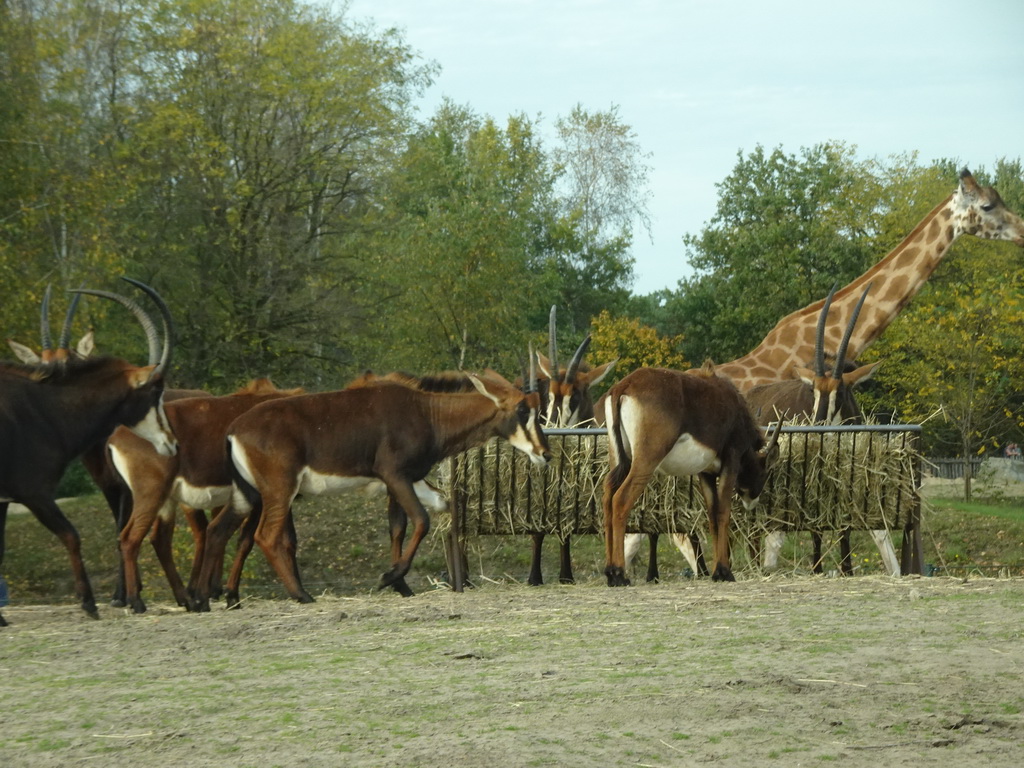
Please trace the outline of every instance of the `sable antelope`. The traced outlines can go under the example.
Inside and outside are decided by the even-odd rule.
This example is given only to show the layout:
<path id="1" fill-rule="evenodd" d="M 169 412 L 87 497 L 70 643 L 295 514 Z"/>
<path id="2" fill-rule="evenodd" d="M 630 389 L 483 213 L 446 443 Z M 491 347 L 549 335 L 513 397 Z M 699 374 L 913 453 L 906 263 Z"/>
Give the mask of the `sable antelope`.
<path id="1" fill-rule="evenodd" d="M 117 428 L 106 443 L 110 464 L 127 488 L 132 501 L 130 514 L 120 533 L 120 550 L 124 565 L 127 604 L 136 613 L 143 613 L 147 608 L 140 595 L 138 556 L 141 542 L 152 529 L 152 543 L 178 604 L 189 609 L 194 598 L 205 547 L 207 521 L 203 510 L 224 507 L 230 500 L 232 486 L 224 444 L 228 427 L 238 416 L 260 403 L 303 393 L 301 389 L 279 390 L 268 379 L 261 379 L 228 396 L 178 399 L 165 405 L 167 419 L 178 441 L 178 452 L 173 456 L 161 456 L 127 429 Z M 192 571 L 187 591 L 174 564 L 172 544 L 176 503 L 181 505 L 188 517 L 195 544 Z M 219 569 L 212 577 L 219 585 Z"/>
<path id="2" fill-rule="evenodd" d="M 408 572 L 418 546 L 429 529 L 429 517 L 414 488 L 440 460 L 500 436 L 543 466 L 551 457 L 539 421 L 540 395 L 524 393 L 496 374 L 482 376 L 469 374 L 477 392 L 461 394 L 437 394 L 391 383 L 295 397 L 260 404 L 238 418 L 229 429 L 227 441 L 233 466 L 235 490 L 231 505 L 211 524 L 195 608 L 209 611 L 207 587 L 209 571 L 223 553 L 227 537 L 239 519 L 251 514 L 261 516 L 253 537 L 281 579 L 289 595 L 302 603 L 314 600 L 302 587 L 295 560 L 295 546 L 285 530 L 295 496 L 351 492 L 381 482 L 415 525 L 411 540 L 381 579 L 380 588 L 398 583 Z"/>
<path id="3" fill-rule="evenodd" d="M 759 424 L 766 425 L 774 420 L 800 418 L 808 423 L 818 425 L 833 425 L 845 423 L 863 423 L 863 416 L 854 396 L 854 386 L 872 377 L 880 362 L 857 367 L 846 359 L 847 349 L 863 305 L 871 288 L 869 282 L 855 306 L 829 370 L 826 366 L 827 356 L 824 349 L 825 330 L 836 286 L 832 288 L 822 308 L 818 321 L 813 368 L 796 367 L 797 378 L 753 387 L 744 395 Z M 898 562 L 887 531 L 873 531 L 872 535 L 890 569 Z M 776 567 L 783 534 L 775 531 L 769 535 L 766 549 L 765 568 Z M 843 530 L 840 539 L 842 573 L 852 574 L 849 530 Z M 812 531 L 814 573 L 822 573 L 822 538 L 820 532 Z"/>
<path id="4" fill-rule="evenodd" d="M 0 363 L 0 564 L 4 549 L 3 533 L 8 502 L 17 501 L 25 505 L 37 519 L 62 541 L 71 560 L 76 592 L 84 612 L 96 618 L 96 604 L 81 555 L 79 534 L 54 502 L 55 489 L 68 464 L 97 439 L 121 423 L 152 443 L 157 451 L 169 456 L 177 449 L 175 439 L 167 426 L 162 400 L 164 378 L 172 353 L 170 311 L 157 293 L 140 282 L 124 278 L 151 296 L 163 318 L 165 333 L 162 347 L 152 320 L 136 303 L 115 293 L 77 288 L 77 292 L 111 298 L 129 309 L 141 323 L 149 341 L 150 357 L 148 364 L 140 368 L 118 358 L 104 357 L 81 360 L 69 359 L 31 367 Z"/>
<path id="5" fill-rule="evenodd" d="M 83 335 L 75 349 L 69 349 L 72 321 L 82 294 L 74 294 L 65 317 L 57 348 L 53 349 L 50 330 L 49 309 L 52 289 L 48 285 L 41 305 L 40 352 L 8 338 L 8 343 L 21 361 L 29 365 L 88 358 L 95 352 L 95 338 L 92 329 Z M 80 455 L 80 461 L 103 495 L 114 518 L 116 529 L 120 534 L 130 511 L 130 497 L 126 497 L 124 484 L 107 460 L 106 445 L 107 435 L 103 435 Z M 119 568 L 111 601 L 113 607 L 124 607 L 125 601 L 124 564 L 118 549 Z M 163 398 L 165 404 L 184 398 L 209 397 L 209 393 L 201 390 L 165 388 Z M 202 510 L 186 509 L 185 513 L 195 537 L 199 537 L 205 528 L 205 515 Z M 133 439 L 148 451 L 153 453 L 153 447 L 146 440 L 133 435 Z"/>
<path id="6" fill-rule="evenodd" d="M 582 360 L 591 342 L 591 335 L 587 335 L 576 350 L 565 368 L 561 368 L 558 363 L 556 333 L 556 306 L 552 305 L 549 317 L 549 357 L 538 356 L 539 364 L 544 376 L 538 382 L 543 404 L 543 425 L 547 428 L 563 428 L 579 426 L 596 418 L 591 388 L 601 382 L 613 369 L 618 359 L 592 369 Z M 534 586 L 543 585 L 541 562 L 542 545 L 546 534 L 542 532 L 535 532 L 531 534 L 532 552 L 528 584 Z M 572 571 L 570 538 L 566 536 L 560 543 L 560 559 L 559 582 L 563 584 L 575 583 Z"/>
<path id="7" fill-rule="evenodd" d="M 741 396 L 729 380 L 715 376 L 713 364 L 706 362 L 702 369 L 683 372 L 658 368 L 641 368 L 628 375 L 610 389 L 606 402 L 606 421 L 609 432 L 609 472 L 605 480 L 603 502 L 607 566 L 605 571 L 609 586 L 624 586 L 630 583 L 625 574 L 624 537 L 629 513 L 656 470 L 681 477 L 698 474 L 707 509 L 715 555 L 712 577 L 713 581 L 734 581 L 730 563 L 729 528 L 733 491 L 738 491 L 745 506 L 752 507 L 765 486 L 769 463 L 774 460 L 780 426 L 773 433 L 768 445 Z"/>
<path id="8" fill-rule="evenodd" d="M 464 393 L 476 391 L 471 379 L 461 372 L 446 372 L 421 378 L 401 371 L 380 375 L 368 370 L 347 385 L 346 389 L 385 385 L 403 386 L 426 392 L 441 393 Z M 239 589 L 242 567 L 254 543 L 254 535 L 260 519 L 260 510 L 256 509 L 245 520 L 245 525 L 239 537 L 236 555 L 225 589 L 225 605 L 230 609 L 240 604 Z M 392 562 L 400 558 L 407 527 L 408 519 L 405 512 L 383 484 L 378 482 L 365 485 L 360 491 L 369 495 L 386 494 L 388 498 L 388 513 Z M 416 495 L 428 512 L 441 512 L 448 510 L 448 500 L 425 479 L 412 484 Z M 391 584 L 392 588 L 404 596 L 414 594 L 401 577 Z M 289 509 L 287 530 L 292 548 L 297 544 L 291 509 Z M 215 587 L 219 566 L 213 565 L 210 585 Z M 536 391 L 536 375 L 532 374 L 531 380 Z M 235 518 L 236 526 L 243 521 Z"/>

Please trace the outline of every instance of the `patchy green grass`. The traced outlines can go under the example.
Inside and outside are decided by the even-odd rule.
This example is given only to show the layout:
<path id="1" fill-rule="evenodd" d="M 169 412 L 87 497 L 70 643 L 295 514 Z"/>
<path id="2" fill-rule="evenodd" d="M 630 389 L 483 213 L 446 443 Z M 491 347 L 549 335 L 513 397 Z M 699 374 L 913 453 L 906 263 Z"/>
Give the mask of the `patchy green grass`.
<path id="1" fill-rule="evenodd" d="M 388 534 L 384 500 L 356 497 L 321 497 L 296 503 L 299 566 L 307 589 L 312 593 L 356 594 L 373 590 L 388 564 Z M 1006 499 L 968 503 L 952 499 L 928 499 L 923 514 L 924 561 L 935 566 L 937 573 L 1024 574 L 1024 500 Z M 60 543 L 29 514 L 9 514 L 4 569 L 14 600 L 33 602 L 73 601 L 73 586 L 67 555 Z M 113 519 L 99 493 L 62 502 L 63 508 L 82 536 L 83 555 L 99 603 L 107 602 L 113 587 L 118 562 Z M 478 582 L 525 583 L 530 563 L 531 544 L 528 537 L 489 536 L 470 540 L 468 547 L 470 577 Z M 423 541 L 408 582 L 415 591 L 427 589 L 447 571 L 441 537 L 432 533 Z M 574 570 L 578 583 L 603 582 L 604 546 L 599 536 L 574 536 L 572 543 Z M 257 548 L 247 562 L 242 588 L 244 596 L 283 597 L 285 592 Z M 167 600 L 171 594 L 149 545 L 140 550 L 144 600 Z M 856 574 L 884 573 L 877 550 L 866 532 L 853 532 L 851 540 Z M 801 533 L 788 536 L 782 559 L 796 572 L 808 572 L 810 563 L 810 534 Z M 673 581 L 683 579 L 689 567 L 665 536 L 660 546 L 662 580 Z M 192 554 L 191 534 L 180 518 L 174 544 L 179 572 L 187 580 Z M 542 548 L 545 582 L 557 583 L 559 542 L 549 535 Z M 633 566 L 634 582 L 643 580 L 648 547 L 643 546 Z M 739 569 L 750 567 L 744 547 L 734 546 L 734 560 Z M 893 536 L 898 552 L 902 536 L 896 532 Z M 829 556 L 836 558 L 836 544 Z"/>

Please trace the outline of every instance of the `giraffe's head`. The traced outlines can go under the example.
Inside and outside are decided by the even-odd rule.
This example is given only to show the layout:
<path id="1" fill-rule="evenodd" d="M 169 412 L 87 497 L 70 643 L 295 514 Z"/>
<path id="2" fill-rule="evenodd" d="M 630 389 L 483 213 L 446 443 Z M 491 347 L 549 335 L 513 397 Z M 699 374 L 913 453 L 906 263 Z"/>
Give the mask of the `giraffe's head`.
<path id="1" fill-rule="evenodd" d="M 967 168 L 961 170 L 959 187 L 953 197 L 954 223 L 959 233 L 968 234 L 987 239 L 1009 241 L 1024 248 L 1024 220 L 1006 207 L 999 194 L 993 187 L 983 187 L 979 185 Z"/>

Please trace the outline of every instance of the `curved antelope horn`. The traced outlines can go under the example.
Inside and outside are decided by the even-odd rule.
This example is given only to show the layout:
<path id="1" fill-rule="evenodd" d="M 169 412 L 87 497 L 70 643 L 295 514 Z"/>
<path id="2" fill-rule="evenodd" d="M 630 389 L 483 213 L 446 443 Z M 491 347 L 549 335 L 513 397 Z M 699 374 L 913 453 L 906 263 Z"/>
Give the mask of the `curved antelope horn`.
<path id="1" fill-rule="evenodd" d="M 170 362 L 173 346 L 174 325 L 169 307 L 158 293 L 148 285 L 129 277 L 121 278 L 143 291 L 152 299 L 157 306 L 161 314 L 164 333 L 164 343 L 157 368 L 153 371 L 152 378 L 164 375 Z"/>
<path id="2" fill-rule="evenodd" d="M 110 299 L 122 305 L 132 312 L 143 327 L 146 334 L 149 348 L 149 358 L 148 365 L 156 365 L 161 353 L 159 340 L 156 328 L 152 320 L 138 304 L 132 300 L 118 294 L 103 290 L 80 288 L 71 291 L 75 293 L 93 295 Z"/>
<path id="3" fill-rule="evenodd" d="M 578 369 L 582 361 L 584 355 L 591 341 L 591 336 L 589 333 L 578 347 L 569 364 L 565 377 L 565 384 L 571 384 L 574 382 Z"/>
<path id="4" fill-rule="evenodd" d="M 51 334 L 49 320 L 49 307 L 52 290 L 52 285 L 48 284 L 45 291 L 41 306 L 40 328 L 41 350 L 43 353 L 51 351 L 52 345 Z"/>
<path id="5" fill-rule="evenodd" d="M 826 299 L 820 314 L 817 327 L 815 354 L 815 376 L 821 378 L 825 376 L 824 348 L 824 340 L 828 314 L 833 298 L 839 284 L 835 282 Z"/>
<path id="6" fill-rule="evenodd" d="M 777 425 L 770 438 L 766 446 L 763 450 L 763 455 L 768 456 L 778 442 L 783 425 L 783 421 L 781 418 L 777 423 Z"/>
<path id="7" fill-rule="evenodd" d="M 539 388 L 537 374 L 537 357 L 532 345 L 530 342 L 529 347 L 529 390 L 531 393 L 539 391 Z"/>
<path id="8" fill-rule="evenodd" d="M 557 378 L 559 370 L 557 360 L 556 327 L 556 305 L 552 305 L 549 316 L 549 359 L 552 378 Z"/>
<path id="9" fill-rule="evenodd" d="M 845 362 L 846 351 L 858 318 L 860 311 L 868 293 L 872 287 L 872 283 L 869 283 L 863 292 L 852 314 L 844 336 L 837 351 L 835 364 L 833 374 L 833 378 L 837 379 L 841 376 Z"/>
<path id="10" fill-rule="evenodd" d="M 58 343 L 58 349 L 63 350 L 68 350 L 71 336 L 71 330 L 74 316 L 81 298 L 81 294 L 75 294 L 72 298 L 71 302 L 65 316 L 64 323 Z"/>

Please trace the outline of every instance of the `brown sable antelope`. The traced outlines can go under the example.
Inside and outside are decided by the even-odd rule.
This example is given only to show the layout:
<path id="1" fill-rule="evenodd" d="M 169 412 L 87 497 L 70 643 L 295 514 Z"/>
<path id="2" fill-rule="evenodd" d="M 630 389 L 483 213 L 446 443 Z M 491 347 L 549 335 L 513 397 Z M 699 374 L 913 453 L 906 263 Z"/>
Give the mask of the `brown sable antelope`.
<path id="1" fill-rule="evenodd" d="M 259 403 L 303 393 L 301 389 L 279 390 L 268 379 L 261 379 L 228 396 L 179 399 L 164 405 L 168 421 L 178 440 L 178 452 L 172 456 L 159 455 L 150 445 L 125 428 L 117 428 L 106 443 L 110 464 L 127 489 L 131 504 L 130 514 L 120 533 L 120 549 L 125 572 L 126 604 L 136 613 L 145 612 L 146 606 L 140 595 L 141 588 L 138 567 L 139 548 L 147 533 L 152 532 L 152 544 L 178 604 L 190 610 L 205 549 L 207 520 L 203 510 L 224 507 L 230 500 L 232 487 L 225 446 L 227 428 L 240 415 Z M 175 509 L 179 503 L 186 513 L 194 539 L 195 551 L 188 589 L 183 584 L 174 563 L 172 549 Z M 219 583 L 219 570 L 213 574 L 215 585 Z"/>
<path id="2" fill-rule="evenodd" d="M 595 410 L 591 388 L 603 381 L 617 363 L 617 359 L 591 369 L 583 360 L 592 338 L 587 335 L 576 350 L 565 368 L 558 363 L 556 332 L 556 306 L 552 305 L 549 317 L 549 357 L 537 356 L 542 375 L 537 383 L 542 399 L 543 426 L 548 429 L 582 426 L 595 420 Z M 542 546 L 546 534 L 542 532 L 530 533 L 532 541 L 532 553 L 528 584 L 532 586 L 543 585 L 541 562 Z M 560 553 L 559 584 L 574 584 L 571 561 L 571 544 L 568 536 L 560 542 Z"/>
<path id="3" fill-rule="evenodd" d="M 380 581 L 381 589 L 405 578 L 419 544 L 429 529 L 429 517 L 414 488 L 440 460 L 500 436 L 543 466 L 551 457 L 539 420 L 540 399 L 537 393 L 526 394 L 496 374 L 481 375 L 469 374 L 477 392 L 461 394 L 431 393 L 391 383 L 288 398 L 260 404 L 238 418 L 229 429 L 227 441 L 233 466 L 235 490 L 231 505 L 210 524 L 196 610 L 209 610 L 208 573 L 223 554 L 228 536 L 241 517 L 260 515 L 254 537 L 291 597 L 303 603 L 314 600 L 302 587 L 295 560 L 295 543 L 286 530 L 294 497 L 361 490 L 381 482 L 415 526 L 410 541 Z"/>
<path id="4" fill-rule="evenodd" d="M 732 383 L 716 375 L 710 360 L 702 368 L 683 372 L 658 368 L 639 368 L 609 389 L 606 400 L 606 422 L 609 433 L 609 472 L 605 480 L 603 504 L 607 563 L 605 571 L 609 586 L 628 586 L 624 557 L 624 536 L 629 513 L 656 470 L 680 477 L 698 474 L 707 509 L 715 555 L 711 576 L 713 581 L 734 581 L 730 563 L 729 528 L 733 492 L 738 491 L 745 506 L 752 507 L 765 486 L 769 465 L 777 454 L 775 450 L 781 425 L 775 430 L 767 444 L 744 401 Z"/>
<path id="5" fill-rule="evenodd" d="M 57 484 L 70 462 L 118 424 L 130 427 L 163 454 L 170 455 L 178 448 L 173 434 L 168 428 L 162 402 L 164 376 L 171 357 L 172 341 L 167 332 L 161 345 L 154 323 L 135 302 L 113 293 L 78 288 L 77 292 L 108 297 L 127 307 L 141 323 L 149 341 L 150 357 L 147 366 L 135 366 L 120 358 L 102 357 L 78 360 L 72 358 L 36 366 L 0 364 L 0 564 L 4 553 L 4 531 L 8 503 L 15 500 L 26 506 L 36 518 L 62 541 L 70 557 L 77 598 L 86 614 L 97 618 L 96 603 L 82 559 L 79 534 L 54 501 Z M 124 278 L 151 296 L 162 314 L 165 330 L 171 327 L 170 311 L 157 293 L 140 282 Z"/>
<path id="6" fill-rule="evenodd" d="M 368 370 L 347 385 L 345 389 L 384 385 L 397 385 L 433 393 L 464 393 L 476 391 L 471 379 L 462 372 L 447 372 L 421 377 L 403 372 L 396 372 L 380 375 Z M 254 543 L 254 535 L 261 516 L 257 508 L 244 521 L 244 527 L 239 537 L 234 561 L 224 592 L 226 608 L 235 608 L 240 604 L 239 589 L 242 569 Z M 408 519 L 405 512 L 383 484 L 378 482 L 365 485 L 360 491 L 369 495 L 386 494 L 388 498 L 388 513 L 392 559 L 392 563 L 400 557 L 407 529 Z M 413 484 L 416 495 L 428 512 L 441 512 L 448 510 L 448 500 L 425 479 Z M 404 596 L 414 595 L 403 577 L 390 584 L 392 588 Z M 297 542 L 291 508 L 288 514 L 287 534 L 290 538 L 290 546 L 294 548 Z M 216 590 L 219 567 L 214 565 L 210 585 Z M 235 517 L 235 525 L 243 521 Z M 463 574 L 469 569 L 464 566 Z M 535 374 L 530 380 L 536 381 Z"/>
<path id="7" fill-rule="evenodd" d="M 872 377 L 880 362 L 857 367 L 846 359 L 849 342 L 854 332 L 861 309 L 872 287 L 869 282 L 853 311 L 830 367 L 826 367 L 825 334 L 829 312 L 837 286 L 833 286 L 822 308 L 818 321 L 813 368 L 795 367 L 798 378 L 755 386 L 744 394 L 757 422 L 765 426 L 778 419 L 791 420 L 796 419 L 814 425 L 863 424 L 863 415 L 854 395 L 854 386 Z M 874 531 L 872 535 L 888 565 L 899 564 L 887 531 Z M 765 568 L 776 567 L 783 534 L 778 532 L 769 534 L 766 549 Z M 840 535 L 841 569 L 844 574 L 852 574 L 849 530 L 844 530 Z M 812 531 L 813 555 L 813 572 L 822 573 L 822 538 L 820 532 Z"/>

